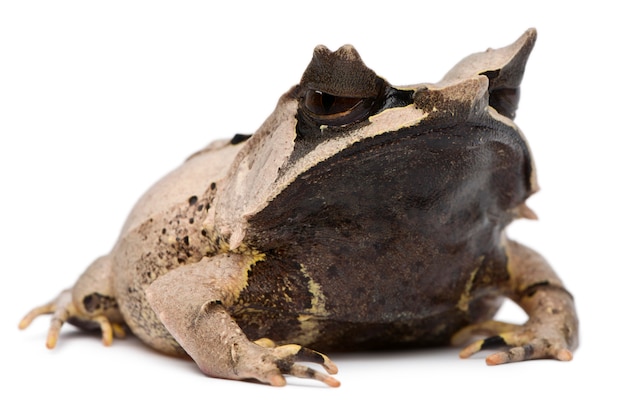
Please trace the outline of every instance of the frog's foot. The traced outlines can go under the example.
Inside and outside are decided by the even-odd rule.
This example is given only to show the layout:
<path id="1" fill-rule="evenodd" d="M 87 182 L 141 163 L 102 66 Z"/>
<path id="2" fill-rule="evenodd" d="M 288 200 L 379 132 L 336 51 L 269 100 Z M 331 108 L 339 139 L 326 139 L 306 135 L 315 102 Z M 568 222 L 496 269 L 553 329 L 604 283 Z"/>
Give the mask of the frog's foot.
<path id="1" fill-rule="evenodd" d="M 79 311 L 74 304 L 72 298 L 72 293 L 69 289 L 61 292 L 57 298 L 44 305 L 35 308 L 28 313 L 19 323 L 19 329 L 24 329 L 28 327 L 34 319 L 41 315 L 51 314 L 52 318 L 46 341 L 46 346 L 50 349 L 55 347 L 59 336 L 60 330 L 64 323 L 70 321 L 77 324 L 88 325 L 95 325 L 99 326 L 102 332 L 102 341 L 105 346 L 111 346 L 114 336 L 122 339 L 125 335 L 124 327 L 117 323 L 112 323 L 105 315 L 96 315 L 92 316 L 86 315 Z"/>
<path id="2" fill-rule="evenodd" d="M 331 387 L 339 387 L 339 381 L 329 375 L 298 363 L 305 362 L 319 364 L 330 374 L 336 374 L 338 370 L 335 364 L 325 355 L 316 351 L 294 344 L 277 346 L 270 339 L 260 339 L 249 345 L 235 345 L 232 350 L 232 358 L 234 362 L 234 370 L 238 379 L 255 379 L 276 386 L 284 386 L 286 381 L 283 375 L 289 375 L 301 378 L 315 379 L 326 384 Z"/>
<path id="3" fill-rule="evenodd" d="M 573 358 L 572 352 L 569 348 L 565 338 L 548 326 L 528 322 L 524 325 L 516 325 L 492 320 L 474 325 L 467 326 L 456 333 L 452 340 L 452 345 L 457 345 L 467 341 L 474 335 L 490 336 L 474 342 L 465 347 L 460 353 L 460 358 L 467 358 L 482 350 L 497 349 L 503 347 L 510 347 L 505 351 L 501 351 L 487 356 L 486 361 L 487 365 L 496 365 L 527 360 L 552 358 L 567 362 Z"/>

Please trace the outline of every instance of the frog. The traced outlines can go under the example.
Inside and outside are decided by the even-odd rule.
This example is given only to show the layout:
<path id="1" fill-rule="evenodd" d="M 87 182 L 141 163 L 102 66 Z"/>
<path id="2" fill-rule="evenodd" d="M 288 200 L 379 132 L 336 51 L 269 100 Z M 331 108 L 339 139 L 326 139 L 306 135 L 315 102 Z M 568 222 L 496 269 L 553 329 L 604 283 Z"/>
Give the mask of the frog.
<path id="1" fill-rule="evenodd" d="M 463 359 L 485 350 L 492 351 L 484 359 L 489 366 L 535 359 L 571 360 L 578 343 L 578 321 L 573 297 L 543 255 L 507 236 L 506 227 L 516 219 L 538 219 L 525 201 L 538 190 L 536 170 L 527 140 L 514 121 L 519 101 L 521 81 L 538 33 L 531 28 L 510 45 L 472 54 L 455 65 L 439 82 L 396 87 L 370 69 L 353 46 L 345 45 L 334 51 L 318 45 L 300 81 L 281 96 L 273 112 L 256 132 L 212 142 L 159 181 L 140 198 L 123 225 L 119 238 L 109 253 L 95 260 L 69 289 L 28 313 L 18 325 L 23 330 L 39 315 L 52 315 L 45 345 L 54 349 L 64 323 L 98 331 L 105 346 L 130 332 L 155 351 L 191 358 L 206 376 L 284 386 L 291 377 L 310 378 L 332 387 L 340 386 L 337 366 L 326 353 L 456 345 Z M 524 309 L 529 318 L 522 324 L 504 323 L 493 318 L 506 298 Z"/>

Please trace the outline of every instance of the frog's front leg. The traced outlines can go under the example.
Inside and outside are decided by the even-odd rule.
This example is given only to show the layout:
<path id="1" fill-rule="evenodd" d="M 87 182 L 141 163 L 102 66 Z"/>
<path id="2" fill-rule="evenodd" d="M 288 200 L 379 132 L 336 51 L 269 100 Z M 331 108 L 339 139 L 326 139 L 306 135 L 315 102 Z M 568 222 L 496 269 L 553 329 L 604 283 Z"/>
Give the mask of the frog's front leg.
<path id="1" fill-rule="evenodd" d="M 494 365 L 531 359 L 550 358 L 566 361 L 571 360 L 578 343 L 578 321 L 572 295 L 564 288 L 562 283 L 545 259 L 541 255 L 529 248 L 513 241 L 507 241 L 508 270 L 511 277 L 508 294 L 530 317 L 524 325 L 515 325 L 493 320 L 469 326 L 457 333 L 453 339 L 453 344 L 467 340 L 471 335 L 480 334 L 490 337 L 475 342 L 464 348 L 459 356 L 466 358 L 483 349 L 493 349 L 503 346 L 509 346 L 508 350 L 492 354 L 485 359 L 489 365 Z"/>
<path id="2" fill-rule="evenodd" d="M 100 328 L 104 345 L 108 346 L 112 343 L 113 337 L 121 337 L 125 335 L 122 316 L 118 309 L 117 303 L 112 290 L 111 266 L 109 256 L 103 256 L 92 263 L 82 275 L 71 289 L 64 290 L 54 299 L 46 304 L 33 309 L 19 322 L 19 329 L 26 329 L 34 319 L 41 315 L 52 314 L 51 322 L 46 342 L 46 346 L 51 349 L 56 346 L 60 330 L 64 323 L 68 322 L 84 329 Z"/>
<path id="3" fill-rule="evenodd" d="M 205 374 L 216 377 L 239 380 L 254 379 L 277 386 L 285 385 L 284 374 L 319 380 L 331 386 L 339 386 L 338 381 L 328 375 L 299 364 L 301 362 L 312 362 L 320 364 L 331 374 L 337 373 L 337 368 L 325 355 L 297 345 L 274 346 L 268 338 L 254 342 L 250 341 L 225 309 L 234 302 L 240 291 L 247 285 L 247 274 L 251 259 L 239 254 L 225 253 L 212 257 L 205 257 L 200 262 L 186 265 L 171 271 L 155 280 L 146 291 L 147 299 L 162 323 Z"/>

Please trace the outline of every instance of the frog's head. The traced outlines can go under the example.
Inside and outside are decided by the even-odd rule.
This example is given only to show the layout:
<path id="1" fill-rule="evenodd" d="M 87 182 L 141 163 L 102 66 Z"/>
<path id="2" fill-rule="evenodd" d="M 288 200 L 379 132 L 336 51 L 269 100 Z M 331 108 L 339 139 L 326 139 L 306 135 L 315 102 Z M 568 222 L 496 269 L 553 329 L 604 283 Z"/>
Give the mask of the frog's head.
<path id="1" fill-rule="evenodd" d="M 477 127 L 487 127 L 507 144 L 514 144 L 508 158 L 520 162 L 513 176 L 520 177 L 517 200 L 523 200 L 536 189 L 531 157 L 523 137 L 513 122 L 519 99 L 519 89 L 526 63 L 536 38 L 536 30 L 530 29 L 509 46 L 468 56 L 451 69 L 439 83 L 407 86 L 393 86 L 365 65 L 354 47 L 346 45 L 333 52 L 323 46 L 317 46 L 299 84 L 281 97 L 275 111 L 246 143 L 232 167 L 216 209 L 218 229 L 230 239 L 231 247 L 238 246 L 244 237 L 248 220 L 271 205 L 274 200 L 297 180 L 309 175 L 311 170 L 335 164 L 339 155 L 344 163 L 350 158 L 357 164 L 370 164 L 372 172 L 382 168 L 393 170 L 405 158 L 419 158 L 402 152 L 411 148 L 441 148 L 443 166 L 470 148 L 475 141 L 463 133 Z M 418 146 L 413 141 L 432 131 L 439 134 L 430 144 Z M 484 162 L 484 170 L 500 170 L 493 161 Z M 372 150 L 386 148 L 374 160 Z M 495 190 L 505 195 L 511 190 Z M 412 172 L 417 177 L 423 174 Z"/>

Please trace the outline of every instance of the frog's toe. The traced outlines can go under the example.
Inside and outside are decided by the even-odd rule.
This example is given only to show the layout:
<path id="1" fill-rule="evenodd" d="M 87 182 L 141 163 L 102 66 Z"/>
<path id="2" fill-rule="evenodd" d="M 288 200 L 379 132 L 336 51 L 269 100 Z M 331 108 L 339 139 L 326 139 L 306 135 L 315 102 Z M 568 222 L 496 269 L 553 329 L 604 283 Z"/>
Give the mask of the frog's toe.
<path id="1" fill-rule="evenodd" d="M 48 303 L 48 304 L 37 307 L 31 310 L 27 315 L 23 317 L 18 326 L 20 330 L 26 329 L 31 324 L 33 320 L 41 315 L 50 314 L 54 313 L 54 306 L 52 303 Z"/>
<path id="2" fill-rule="evenodd" d="M 302 367 L 295 367 L 297 362 L 308 362 L 321 365 L 329 374 L 336 374 L 338 370 L 337 366 L 325 355 L 319 352 L 294 344 L 279 346 L 274 349 L 275 354 L 281 358 L 287 360 L 287 362 L 292 364 L 291 371 L 299 371 L 303 370 Z M 300 375 L 292 374 L 299 377 L 309 377 L 301 374 Z"/>
<path id="3" fill-rule="evenodd" d="M 269 339 L 263 339 L 256 342 L 253 347 L 248 347 L 245 353 L 239 353 L 236 367 L 239 378 L 253 378 L 274 386 L 282 386 L 286 384 L 285 375 L 317 380 L 331 387 L 338 387 L 340 382 L 328 374 L 336 374 L 338 370 L 335 364 L 325 355 L 316 351 L 294 344 L 275 346 Z M 319 364 L 326 370 L 327 374 L 302 364 L 304 362 Z"/>
<path id="4" fill-rule="evenodd" d="M 488 336 L 493 336 L 514 331 L 520 328 L 520 326 L 514 324 L 492 320 L 488 320 L 480 323 L 469 325 L 461 329 L 454 334 L 451 340 L 452 345 L 459 346 L 468 342 L 477 335 Z M 467 357 L 483 349 L 487 349 L 487 347 L 481 347 L 481 342 L 487 340 L 486 345 L 492 345 L 497 343 L 488 339 L 485 339 L 473 343 L 463 350 L 469 350 L 470 347 L 477 349 L 466 356 L 460 356 L 463 357 Z"/>
<path id="5" fill-rule="evenodd" d="M 504 348 L 508 346 L 508 349 L 491 354 L 486 359 L 487 365 L 496 365 L 535 359 L 544 359 L 551 358 L 567 362 L 573 358 L 572 352 L 568 347 L 565 339 L 549 330 L 544 331 L 540 328 L 534 328 L 529 325 L 517 325 L 495 321 L 489 321 L 466 327 L 457 333 L 453 338 L 453 344 L 458 344 L 472 335 L 480 334 L 490 336 L 471 343 L 460 352 L 460 358 L 467 358 L 480 351 Z"/>
<path id="6" fill-rule="evenodd" d="M 331 387 L 339 387 L 339 381 L 329 375 L 330 374 L 336 374 L 338 370 L 335 364 L 325 355 L 316 351 L 294 344 L 279 346 L 271 349 L 274 362 L 282 374 L 303 378 L 313 379 L 326 384 Z M 301 364 L 303 362 L 319 364 L 326 370 L 327 374 Z M 273 385 L 277 385 L 271 381 L 269 382 Z"/>
<path id="7" fill-rule="evenodd" d="M 500 348 L 512 345 L 510 341 L 512 339 L 507 339 L 508 333 L 500 333 L 502 334 L 493 335 L 486 338 L 475 341 L 468 345 L 460 352 L 459 356 L 462 358 L 468 358 L 473 355 L 483 350 L 499 349 Z"/>
<path id="8" fill-rule="evenodd" d="M 111 323 L 105 315 L 85 316 L 78 311 L 72 300 L 72 294 L 71 290 L 64 290 L 55 299 L 44 305 L 37 307 L 32 310 L 22 319 L 18 325 L 19 329 L 25 329 L 32 323 L 34 319 L 42 315 L 52 315 L 46 341 L 46 347 L 52 349 L 56 346 L 62 326 L 68 321 L 72 321 L 78 324 L 91 325 L 96 325 L 101 329 L 102 335 L 102 341 L 105 346 L 111 345 L 114 337 L 122 338 L 125 334 L 123 326 L 116 323 Z"/>
<path id="9" fill-rule="evenodd" d="M 72 302 L 71 291 L 69 290 L 64 290 L 57 298 L 41 306 L 37 307 L 32 310 L 20 321 L 19 326 L 20 329 L 26 329 L 32 322 L 36 318 L 42 315 L 46 315 L 51 314 L 52 316 L 45 345 L 50 349 L 55 348 L 61 328 L 75 310 Z"/>
<path id="10" fill-rule="evenodd" d="M 563 361 L 570 361 L 573 357 L 572 351 L 557 344 L 555 345 L 544 339 L 539 339 L 528 343 L 513 347 L 508 350 L 492 354 L 486 358 L 487 365 L 497 365 L 534 359 L 542 359 L 551 358 Z"/>

